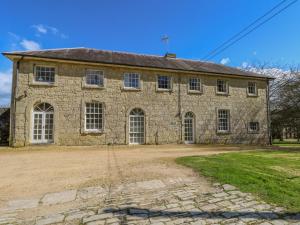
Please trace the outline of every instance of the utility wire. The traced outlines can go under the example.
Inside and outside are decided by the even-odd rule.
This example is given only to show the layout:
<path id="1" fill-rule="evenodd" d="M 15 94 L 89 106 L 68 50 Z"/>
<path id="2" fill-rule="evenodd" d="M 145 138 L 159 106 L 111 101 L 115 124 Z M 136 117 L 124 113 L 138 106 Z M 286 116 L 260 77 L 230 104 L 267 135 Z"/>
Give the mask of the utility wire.
<path id="1" fill-rule="evenodd" d="M 251 27 L 259 21 L 265 17 L 277 8 L 287 1 L 288 0 L 284 0 L 282 1 L 276 5 L 271 9 L 267 11 L 267 12 L 258 18 L 250 24 L 241 30 L 241 31 L 234 35 L 226 41 L 216 48 L 207 54 L 203 59 L 209 58 L 209 56 L 213 54 L 219 50 L 221 48 L 228 43 L 233 40 L 245 31 Z"/>
<path id="2" fill-rule="evenodd" d="M 296 3 L 299 0 L 295 0 L 290 3 L 283 8 L 278 11 L 270 17 L 260 23 L 254 27 L 246 33 L 237 39 L 235 40 L 233 40 L 237 37 L 260 20 L 265 17 L 285 2 L 288 0 L 284 0 L 278 4 L 262 16 L 249 25 L 238 33 L 232 37 L 215 49 L 208 54 L 202 59 L 207 60 L 214 58 L 217 55 L 224 51 L 246 36 L 251 33 L 258 28 L 288 8 L 292 5 Z M 231 43 L 228 45 L 226 44 Z"/>

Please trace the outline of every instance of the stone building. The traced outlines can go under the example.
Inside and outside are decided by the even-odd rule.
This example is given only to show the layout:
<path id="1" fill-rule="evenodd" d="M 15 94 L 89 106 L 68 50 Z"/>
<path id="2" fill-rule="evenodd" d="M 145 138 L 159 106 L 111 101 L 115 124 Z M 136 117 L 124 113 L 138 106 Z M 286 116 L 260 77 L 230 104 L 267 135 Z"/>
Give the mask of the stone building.
<path id="1" fill-rule="evenodd" d="M 21 146 L 35 144 L 79 145 L 118 144 L 152 144 L 175 143 L 239 143 L 268 144 L 269 135 L 268 116 L 268 85 L 269 77 L 217 64 L 176 58 L 175 54 L 167 54 L 163 56 L 142 55 L 129 53 L 107 51 L 84 48 L 74 48 L 70 49 L 60 49 L 2 53 L 13 61 L 13 78 L 11 106 L 10 146 Z"/>

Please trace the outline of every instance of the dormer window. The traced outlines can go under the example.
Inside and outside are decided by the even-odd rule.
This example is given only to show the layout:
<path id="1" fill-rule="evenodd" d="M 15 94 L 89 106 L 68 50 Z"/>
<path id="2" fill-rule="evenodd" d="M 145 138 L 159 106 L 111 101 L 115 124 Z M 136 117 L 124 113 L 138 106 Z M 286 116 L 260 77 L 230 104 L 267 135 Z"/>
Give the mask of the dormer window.
<path id="1" fill-rule="evenodd" d="M 35 69 L 35 73 L 34 78 L 35 82 L 46 83 L 54 83 L 55 81 L 55 67 L 45 66 L 36 66 Z"/>

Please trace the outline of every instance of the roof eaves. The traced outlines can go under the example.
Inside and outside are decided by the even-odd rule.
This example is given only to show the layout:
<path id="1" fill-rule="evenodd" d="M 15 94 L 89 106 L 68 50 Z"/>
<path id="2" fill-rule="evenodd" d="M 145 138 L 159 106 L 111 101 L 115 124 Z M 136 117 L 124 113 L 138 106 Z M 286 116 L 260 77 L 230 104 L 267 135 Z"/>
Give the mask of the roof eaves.
<path id="1" fill-rule="evenodd" d="M 275 79 L 275 78 L 268 76 L 257 74 L 252 72 L 250 73 L 254 75 L 239 74 L 237 73 L 235 74 L 229 73 L 215 72 L 200 70 L 187 69 L 183 69 L 177 68 L 178 69 L 173 68 L 159 67 L 153 66 L 135 65 L 123 63 L 122 64 L 118 63 L 110 62 L 101 62 L 93 60 L 74 59 L 70 58 L 66 58 L 60 57 L 62 58 L 57 57 L 45 56 L 39 56 L 35 55 L 27 54 L 23 51 L 24 52 L 2 52 L 2 55 L 6 56 L 14 56 L 29 57 L 47 59 L 52 59 L 61 60 L 72 61 L 83 62 L 98 63 L 112 65 L 118 65 L 131 66 L 147 68 L 152 68 L 166 70 L 180 71 L 195 72 L 199 72 L 211 74 L 229 76 L 251 77 L 252 78 L 266 79 L 270 80 Z M 251 72 L 244 71 L 242 72 L 249 73 Z M 214 63 L 208 62 L 212 65 Z M 233 68 L 236 69 L 238 68 Z"/>

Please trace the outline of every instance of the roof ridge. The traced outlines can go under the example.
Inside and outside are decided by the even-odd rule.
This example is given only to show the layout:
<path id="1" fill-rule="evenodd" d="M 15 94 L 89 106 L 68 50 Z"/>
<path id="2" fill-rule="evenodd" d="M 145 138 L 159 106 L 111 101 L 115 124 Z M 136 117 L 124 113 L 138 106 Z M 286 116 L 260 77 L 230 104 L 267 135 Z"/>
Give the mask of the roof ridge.
<path id="1" fill-rule="evenodd" d="M 100 51 L 114 53 L 128 54 L 131 55 L 148 56 L 157 57 L 163 58 L 164 56 L 159 55 L 149 54 L 138 53 L 130 52 L 115 50 L 107 50 L 91 48 L 85 48 L 88 49 L 94 50 L 96 51 Z"/>

